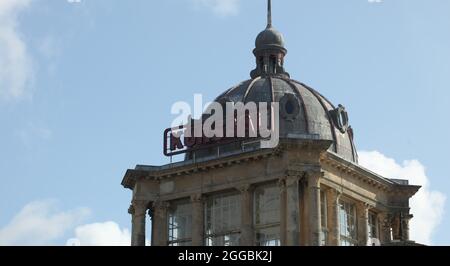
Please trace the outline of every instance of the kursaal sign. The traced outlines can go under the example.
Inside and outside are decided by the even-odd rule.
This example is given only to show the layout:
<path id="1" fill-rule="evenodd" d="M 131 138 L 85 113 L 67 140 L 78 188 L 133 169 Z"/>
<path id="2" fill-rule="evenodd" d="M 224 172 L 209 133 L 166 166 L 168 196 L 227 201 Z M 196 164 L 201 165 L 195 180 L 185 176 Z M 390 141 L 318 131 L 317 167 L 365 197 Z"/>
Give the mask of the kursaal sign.
<path id="1" fill-rule="evenodd" d="M 266 102 L 249 102 L 245 104 L 241 102 L 227 102 L 225 103 L 213 102 L 208 107 L 200 119 L 188 119 L 187 124 L 165 129 L 163 136 L 164 140 L 163 151 L 166 156 L 171 156 L 197 150 L 244 140 L 261 140 L 261 148 L 275 148 L 279 142 L 279 102 L 273 102 L 269 104 Z"/>

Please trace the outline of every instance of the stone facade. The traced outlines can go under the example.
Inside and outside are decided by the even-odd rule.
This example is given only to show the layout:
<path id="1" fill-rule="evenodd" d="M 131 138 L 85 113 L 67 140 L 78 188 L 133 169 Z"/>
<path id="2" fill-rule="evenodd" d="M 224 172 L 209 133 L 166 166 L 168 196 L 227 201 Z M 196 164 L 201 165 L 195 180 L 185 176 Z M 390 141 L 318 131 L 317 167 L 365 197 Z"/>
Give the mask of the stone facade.
<path id="1" fill-rule="evenodd" d="M 159 167 L 139 166 L 126 172 L 122 185 L 134 191 L 129 212 L 132 216 L 132 245 L 145 245 L 145 226 L 147 212 L 152 220 L 152 245 L 162 246 L 169 245 L 169 220 L 168 213 L 172 202 L 185 199 L 190 205 L 192 224 L 191 222 L 189 245 L 205 245 L 205 199 L 224 192 L 232 192 L 240 194 L 240 227 L 237 233 L 240 242 L 234 244 L 252 246 L 258 244 L 255 234 L 254 212 L 254 189 L 265 184 L 271 184 L 278 187 L 279 199 L 279 245 L 303 245 L 307 246 L 352 244 L 353 245 L 365 245 L 378 242 L 372 238 L 378 239 L 382 245 L 390 245 L 401 242 L 410 243 L 408 223 L 412 216 L 409 211 L 409 198 L 417 192 L 420 187 L 384 178 L 342 158 L 329 150 L 330 141 L 295 139 L 284 139 L 277 149 L 258 149 L 229 156 L 213 158 L 199 162 L 188 161 Z M 371 226 L 376 230 L 369 236 L 369 213 L 376 219 Z M 349 206 L 350 212 L 345 212 L 343 205 Z M 326 208 L 326 216 L 321 209 Z"/>

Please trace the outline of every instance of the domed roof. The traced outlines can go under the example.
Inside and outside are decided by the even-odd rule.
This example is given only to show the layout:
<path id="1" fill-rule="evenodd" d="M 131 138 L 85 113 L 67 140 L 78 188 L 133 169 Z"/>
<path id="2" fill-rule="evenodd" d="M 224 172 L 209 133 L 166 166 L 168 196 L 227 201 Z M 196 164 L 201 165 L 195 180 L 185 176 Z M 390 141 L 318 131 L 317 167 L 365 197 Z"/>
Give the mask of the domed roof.
<path id="1" fill-rule="evenodd" d="M 284 48 L 284 39 L 282 34 L 274 28 L 270 26 L 263 31 L 259 33 L 256 39 L 255 44 L 256 50 L 264 49 L 277 48 Z"/>
<path id="2" fill-rule="evenodd" d="M 327 99 L 309 86 L 294 80 L 280 76 L 267 76 L 248 80 L 228 90 L 214 100 L 219 103 L 228 102 L 241 102 L 245 103 L 252 102 L 279 102 L 280 114 L 280 138 L 297 138 L 331 140 L 333 143 L 330 150 L 350 161 L 357 162 L 357 154 L 353 139 L 353 132 L 352 128 L 348 126 L 348 117 L 344 107 L 340 105 L 336 107 Z"/>

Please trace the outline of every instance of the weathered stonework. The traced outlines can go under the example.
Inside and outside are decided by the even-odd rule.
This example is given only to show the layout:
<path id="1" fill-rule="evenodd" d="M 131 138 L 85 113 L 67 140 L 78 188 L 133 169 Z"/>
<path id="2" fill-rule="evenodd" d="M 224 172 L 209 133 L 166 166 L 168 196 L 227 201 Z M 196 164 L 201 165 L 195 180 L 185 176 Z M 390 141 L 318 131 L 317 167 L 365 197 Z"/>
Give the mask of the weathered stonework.
<path id="1" fill-rule="evenodd" d="M 125 187 L 134 190 L 131 211 L 133 223 L 133 245 L 143 245 L 146 241 L 142 238 L 145 233 L 145 210 L 151 209 L 153 225 L 152 241 L 154 245 L 167 245 L 167 208 L 171 201 L 187 198 L 192 202 L 193 214 L 193 245 L 204 245 L 203 234 L 204 208 L 203 195 L 210 195 L 225 191 L 235 191 L 241 193 L 242 205 L 241 245 L 254 245 L 254 233 L 252 219 L 252 188 L 261 184 L 272 182 L 280 187 L 280 228 L 281 245 L 319 245 L 319 235 L 321 231 L 320 212 L 320 190 L 327 194 L 327 214 L 328 245 L 339 245 L 339 199 L 345 197 L 355 203 L 357 216 L 358 244 L 364 246 L 367 242 L 367 214 L 369 210 L 377 214 L 381 244 L 388 244 L 394 240 L 408 241 L 408 221 L 412 217 L 409 213 L 408 204 L 409 199 L 420 187 L 400 184 L 377 175 L 328 151 L 328 147 L 321 141 L 288 140 L 282 142 L 279 148 L 272 150 L 259 150 L 211 160 L 200 163 L 189 163 L 179 166 L 169 165 L 159 168 L 151 167 L 147 170 L 141 166 L 133 170 L 128 170 L 122 182 Z M 393 239 L 389 236 L 392 229 Z"/>

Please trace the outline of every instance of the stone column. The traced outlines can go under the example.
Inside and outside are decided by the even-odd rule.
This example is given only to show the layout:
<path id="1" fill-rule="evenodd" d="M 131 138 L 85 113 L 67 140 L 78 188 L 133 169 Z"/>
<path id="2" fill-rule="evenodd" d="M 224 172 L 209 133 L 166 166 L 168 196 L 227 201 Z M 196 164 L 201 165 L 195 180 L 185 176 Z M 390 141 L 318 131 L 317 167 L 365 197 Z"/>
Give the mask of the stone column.
<path id="1" fill-rule="evenodd" d="M 278 182 L 278 185 L 280 189 L 280 242 L 281 246 L 286 246 L 287 244 L 287 213 L 286 200 L 287 196 L 286 195 L 286 182 L 285 178 L 280 178 Z"/>
<path id="2" fill-rule="evenodd" d="M 391 214 L 390 224 L 392 229 L 392 239 L 395 240 L 401 240 L 401 221 L 400 216 L 401 216 L 400 212 L 396 212 Z"/>
<path id="3" fill-rule="evenodd" d="M 390 215 L 386 212 L 382 212 L 378 214 L 379 221 L 378 219 L 379 225 L 379 230 L 380 240 L 381 244 L 386 244 L 390 242 L 391 242 L 391 223 L 390 219 L 391 219 Z"/>
<path id="4" fill-rule="evenodd" d="M 410 221 L 413 217 L 413 215 L 406 213 L 403 218 L 402 223 L 402 237 L 404 241 L 410 241 L 410 235 L 409 230 L 410 232 L 409 225 Z"/>
<path id="5" fill-rule="evenodd" d="M 146 218 L 146 214 L 148 203 L 145 201 L 139 201 L 135 200 L 132 204 L 129 209 L 129 212 L 132 216 L 132 234 L 131 245 L 134 246 L 145 246 L 146 235 L 145 230 Z"/>
<path id="6" fill-rule="evenodd" d="M 320 204 L 320 179 L 323 173 L 317 172 L 307 172 L 308 182 L 308 197 L 309 205 L 308 203 L 309 209 L 308 207 L 309 213 L 309 227 L 310 231 L 309 240 L 309 246 L 319 246 L 320 244 L 321 225 Z"/>
<path id="7" fill-rule="evenodd" d="M 253 191 L 251 185 L 245 185 L 238 188 L 241 193 L 241 229 L 240 246 L 254 246 L 255 244 L 254 238 L 253 219 Z"/>
<path id="8" fill-rule="evenodd" d="M 195 246 L 203 246 L 204 244 L 204 208 L 202 196 L 201 194 L 196 194 L 191 196 L 192 210 L 192 245 Z"/>
<path id="9" fill-rule="evenodd" d="M 155 246 L 168 246 L 168 212 L 169 202 L 164 202 L 158 201 L 153 203 L 153 230 L 152 234 L 154 243 L 152 244 Z"/>
<path id="10" fill-rule="evenodd" d="M 309 244 L 309 211 L 308 190 L 307 179 L 305 175 L 303 175 L 303 176 L 299 181 L 299 215 L 300 223 L 299 221 L 300 227 L 300 245 L 303 246 L 308 246 Z"/>
<path id="11" fill-rule="evenodd" d="M 339 205 L 339 200 L 341 193 L 333 188 L 331 188 L 326 191 L 327 195 L 328 218 L 328 222 L 327 223 L 329 232 L 327 242 L 328 245 L 336 246 L 340 246 L 340 234 Z"/>
<path id="12" fill-rule="evenodd" d="M 398 210 L 394 217 L 395 218 L 390 220 L 394 222 L 392 224 L 393 236 L 395 240 L 408 241 L 409 241 L 409 221 L 412 217 L 413 216 L 409 214 L 409 210 L 402 209 L 404 210 Z"/>
<path id="13" fill-rule="evenodd" d="M 369 236 L 368 235 L 368 228 L 369 226 L 368 222 L 369 218 L 369 205 L 363 202 L 358 202 L 358 204 L 356 204 L 357 222 L 357 233 L 358 245 L 363 246 L 367 246 Z"/>
<path id="14" fill-rule="evenodd" d="M 299 196 L 299 186 L 300 176 L 294 174 L 292 175 L 287 175 L 285 178 L 285 189 L 286 211 L 285 215 L 286 219 L 286 245 L 291 246 L 300 246 L 300 212 L 299 203 L 300 205 Z"/>

